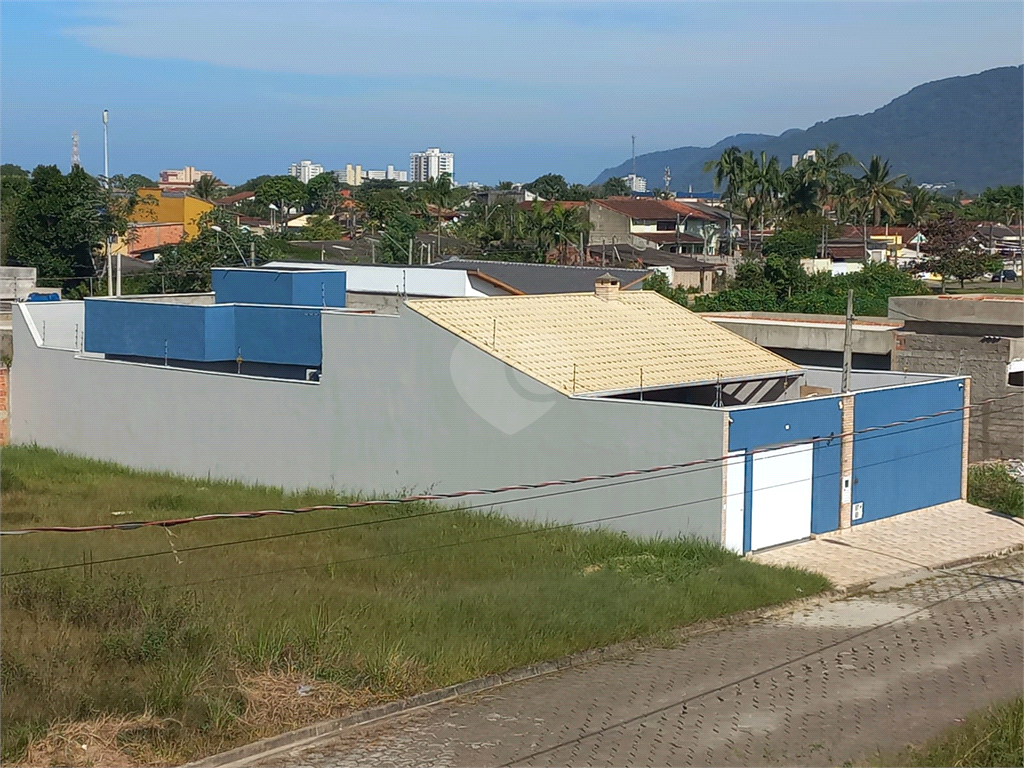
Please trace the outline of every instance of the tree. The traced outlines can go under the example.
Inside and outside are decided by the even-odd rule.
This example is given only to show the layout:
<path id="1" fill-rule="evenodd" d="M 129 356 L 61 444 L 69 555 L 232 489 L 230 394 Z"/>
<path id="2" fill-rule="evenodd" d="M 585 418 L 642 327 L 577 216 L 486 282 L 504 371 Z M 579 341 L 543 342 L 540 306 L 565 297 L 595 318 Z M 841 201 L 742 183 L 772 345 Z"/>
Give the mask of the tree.
<path id="1" fill-rule="evenodd" d="M 325 214 L 329 216 L 336 216 L 340 210 L 344 199 L 341 194 L 341 184 L 332 173 L 322 173 L 315 177 L 307 184 L 308 204 L 311 211 Z"/>
<path id="2" fill-rule="evenodd" d="M 260 175 L 250 179 L 232 189 L 232 193 L 236 193 L 246 191 L 256 191 L 262 183 L 275 177 L 271 175 Z"/>
<path id="3" fill-rule="evenodd" d="M 128 225 L 127 218 L 137 201 L 129 194 L 105 191 L 96 180 L 77 165 L 65 177 L 56 166 L 39 166 L 34 171 L 17 204 L 17 214 L 11 227 L 6 254 L 12 264 L 37 268 L 39 278 L 89 277 L 99 272 L 95 259 L 108 236 L 125 234 Z"/>
<path id="4" fill-rule="evenodd" d="M 824 147 L 815 148 L 813 157 L 802 159 L 797 166 L 798 174 L 803 182 L 811 187 L 814 193 L 818 207 L 822 212 L 841 186 L 840 181 L 845 168 L 855 163 L 853 156 L 846 152 L 839 152 L 839 145 L 833 142 Z"/>
<path id="5" fill-rule="evenodd" d="M 611 177 L 604 182 L 601 188 L 601 196 L 605 197 L 622 196 L 626 196 L 630 195 L 632 191 L 628 183 L 624 178 L 618 177 Z"/>
<path id="6" fill-rule="evenodd" d="M 570 243 L 575 245 L 579 237 L 590 229 L 591 225 L 583 207 L 568 207 L 557 204 L 552 206 L 547 219 L 548 225 L 557 239 L 557 244 L 561 251 L 561 263 L 568 264 L 568 248 Z M 583 256 L 582 252 L 578 255 L 581 260 Z"/>
<path id="7" fill-rule="evenodd" d="M 193 195 L 207 201 L 211 201 L 222 195 L 223 182 L 214 176 L 210 175 L 203 175 L 195 184 L 192 191 Z"/>
<path id="8" fill-rule="evenodd" d="M 110 178 L 111 186 L 117 189 L 136 193 L 139 189 L 146 188 L 152 188 L 157 186 L 156 182 L 141 174 L 132 174 L 126 177 L 121 174 L 116 174 Z"/>
<path id="9" fill-rule="evenodd" d="M 241 266 L 243 259 L 249 264 L 250 254 L 255 254 L 257 264 L 278 258 L 280 254 L 272 240 L 253 234 L 250 230 L 236 226 L 233 217 L 228 213 L 219 209 L 214 209 L 203 214 L 198 221 L 200 229 L 198 236 L 166 249 L 144 281 L 146 291 L 156 293 L 164 292 L 175 293 L 206 292 L 211 288 L 211 268 Z"/>
<path id="10" fill-rule="evenodd" d="M 979 195 L 977 199 L 965 207 L 962 212 L 964 217 L 972 220 L 991 221 L 1012 225 L 1020 222 L 1022 213 L 1024 209 L 1024 187 L 1017 185 L 1015 186 L 1003 186 L 987 189 Z"/>
<path id="11" fill-rule="evenodd" d="M 565 199 L 571 201 L 587 201 L 602 196 L 602 187 L 595 187 L 574 183 L 568 189 Z"/>
<path id="12" fill-rule="evenodd" d="M 563 176 L 556 174 L 546 174 L 525 185 L 527 190 L 547 200 L 563 200 L 567 198 L 569 190 L 568 185 Z"/>
<path id="13" fill-rule="evenodd" d="M 340 239 L 345 235 L 345 228 L 327 215 L 322 213 L 311 215 L 306 225 L 302 230 L 302 239 L 313 241 Z"/>
<path id="14" fill-rule="evenodd" d="M 0 176 L 19 176 L 27 179 L 29 175 L 28 171 L 16 164 L 4 163 L 0 168 Z"/>
<path id="15" fill-rule="evenodd" d="M 908 192 L 899 213 L 901 223 L 919 227 L 936 215 L 934 195 L 930 191 L 920 187 L 912 187 Z"/>
<path id="16" fill-rule="evenodd" d="M 705 173 L 713 172 L 713 183 L 715 191 L 722 190 L 722 201 L 728 204 L 733 203 L 743 188 L 745 180 L 746 162 L 743 154 L 737 146 L 731 146 L 724 151 L 717 161 L 709 161 L 702 167 Z"/>
<path id="17" fill-rule="evenodd" d="M 12 227 L 17 216 L 17 210 L 21 200 L 30 185 L 29 176 L 18 173 L 6 173 L 0 174 L 0 264 L 6 264 L 7 245 Z M 12 167 L 22 171 L 19 167 L 6 164 L 4 168 Z"/>
<path id="18" fill-rule="evenodd" d="M 294 177 L 287 175 L 280 175 L 271 177 L 262 182 L 255 191 L 256 200 L 265 207 L 274 204 L 281 211 L 281 215 L 286 214 L 290 208 L 300 209 L 305 206 L 308 196 L 306 185 Z"/>
<path id="19" fill-rule="evenodd" d="M 891 218 L 895 218 L 896 208 L 900 203 L 903 197 L 903 193 L 898 186 L 898 182 L 905 178 L 902 174 L 890 178 L 890 164 L 875 154 L 871 159 L 869 165 L 859 164 L 864 174 L 858 179 L 859 193 L 866 211 L 873 212 L 874 227 L 881 223 L 881 215 L 883 211 Z"/>
<path id="20" fill-rule="evenodd" d="M 974 228 L 971 223 L 952 214 L 945 214 L 939 218 L 924 224 L 921 231 L 926 239 L 925 249 L 934 264 L 934 268 L 943 278 L 943 291 L 946 278 L 951 277 L 958 280 L 962 289 L 965 281 L 973 279 L 985 273 L 990 266 L 991 259 L 974 237 Z"/>

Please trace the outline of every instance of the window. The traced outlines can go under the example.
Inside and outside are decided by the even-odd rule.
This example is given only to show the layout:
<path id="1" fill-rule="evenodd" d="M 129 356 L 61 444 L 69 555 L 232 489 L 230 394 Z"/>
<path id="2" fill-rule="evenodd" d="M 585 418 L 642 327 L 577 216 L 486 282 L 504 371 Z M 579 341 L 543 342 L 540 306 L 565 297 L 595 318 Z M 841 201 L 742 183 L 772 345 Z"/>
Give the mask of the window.
<path id="1" fill-rule="evenodd" d="M 1007 385 L 1013 387 L 1024 387 L 1024 360 L 1015 360 L 1010 362 L 1007 368 Z"/>
<path id="2" fill-rule="evenodd" d="M 675 231 L 676 226 L 676 222 L 672 220 L 657 220 L 657 231 Z"/>

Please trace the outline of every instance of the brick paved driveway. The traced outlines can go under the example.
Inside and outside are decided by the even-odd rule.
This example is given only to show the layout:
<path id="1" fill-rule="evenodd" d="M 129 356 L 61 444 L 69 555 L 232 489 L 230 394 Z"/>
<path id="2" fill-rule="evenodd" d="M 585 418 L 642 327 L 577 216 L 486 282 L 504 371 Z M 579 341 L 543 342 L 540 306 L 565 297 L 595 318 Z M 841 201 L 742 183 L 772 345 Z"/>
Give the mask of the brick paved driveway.
<path id="1" fill-rule="evenodd" d="M 698 636 L 675 648 L 649 650 L 629 659 L 586 666 L 502 688 L 365 727 L 249 763 L 269 767 L 559 765 L 820 765 L 862 759 L 880 748 L 888 750 L 933 736 L 968 712 L 1022 691 L 1023 616 L 1020 556 L 930 578 L 896 590 L 834 602 L 712 634 Z"/>

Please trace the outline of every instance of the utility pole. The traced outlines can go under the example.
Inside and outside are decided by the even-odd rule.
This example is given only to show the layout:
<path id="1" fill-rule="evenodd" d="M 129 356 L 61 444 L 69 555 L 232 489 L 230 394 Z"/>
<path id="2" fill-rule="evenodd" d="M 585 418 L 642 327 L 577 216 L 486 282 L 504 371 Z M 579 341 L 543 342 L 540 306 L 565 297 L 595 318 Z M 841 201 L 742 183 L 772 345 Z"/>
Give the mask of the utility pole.
<path id="1" fill-rule="evenodd" d="M 102 116 L 104 140 L 104 178 L 107 191 L 107 204 L 109 207 L 109 192 L 110 186 L 109 179 L 108 156 L 108 110 L 103 110 Z M 106 266 L 108 274 L 108 296 L 114 295 L 113 276 L 113 271 L 110 252 L 110 242 L 109 233 L 105 231 L 105 240 Z M 107 213 L 109 217 L 109 209 Z"/>
<path id="2" fill-rule="evenodd" d="M 408 264 L 411 265 L 413 264 L 413 249 L 414 239 L 410 238 L 409 242 L 408 253 Z"/>
<path id="3" fill-rule="evenodd" d="M 579 265 L 583 265 L 584 261 L 584 234 L 582 229 L 579 234 L 580 242 L 578 261 Z"/>
<path id="4" fill-rule="evenodd" d="M 853 312 L 853 301 L 854 293 L 853 289 L 849 289 L 847 299 L 847 308 L 845 326 L 843 357 L 842 380 L 841 388 L 843 393 L 849 392 L 849 388 L 852 363 L 852 356 Z"/>
<path id="5" fill-rule="evenodd" d="M 635 154 L 635 135 L 631 135 L 632 147 L 632 166 L 633 184 L 635 184 L 636 177 Z M 632 191 L 632 183 L 631 185 L 631 193 Z"/>

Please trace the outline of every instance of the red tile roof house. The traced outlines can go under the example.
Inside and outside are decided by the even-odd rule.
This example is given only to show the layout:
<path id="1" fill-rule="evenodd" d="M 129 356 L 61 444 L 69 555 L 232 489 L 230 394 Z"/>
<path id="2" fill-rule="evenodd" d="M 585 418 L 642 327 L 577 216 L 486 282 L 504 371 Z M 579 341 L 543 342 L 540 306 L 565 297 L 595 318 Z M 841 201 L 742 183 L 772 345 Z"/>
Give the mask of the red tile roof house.
<path id="1" fill-rule="evenodd" d="M 592 246 L 610 244 L 631 246 L 641 250 L 653 248 L 681 254 L 694 255 L 717 254 L 719 235 L 727 225 L 727 216 L 673 201 L 619 197 L 588 201 L 587 208 L 592 228 L 589 234 L 589 242 Z"/>

